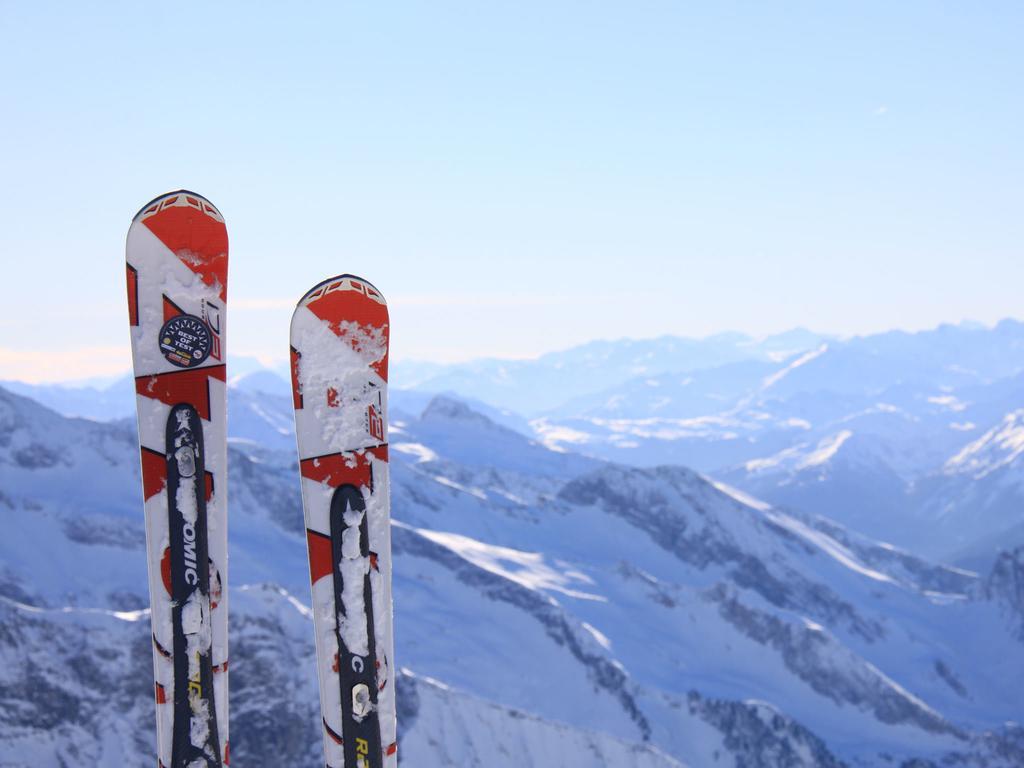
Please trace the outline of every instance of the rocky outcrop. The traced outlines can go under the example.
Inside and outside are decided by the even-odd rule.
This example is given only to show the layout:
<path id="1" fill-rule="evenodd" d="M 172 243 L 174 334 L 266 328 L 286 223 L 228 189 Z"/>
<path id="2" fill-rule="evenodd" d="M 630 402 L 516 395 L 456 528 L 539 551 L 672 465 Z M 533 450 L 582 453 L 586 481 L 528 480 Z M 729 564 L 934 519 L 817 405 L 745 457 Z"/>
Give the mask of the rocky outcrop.
<path id="1" fill-rule="evenodd" d="M 572 504 L 599 506 L 647 533 L 657 544 L 683 561 L 701 570 L 717 567 L 724 569 L 735 584 L 756 592 L 775 606 L 798 610 L 828 624 L 841 623 L 868 641 L 878 640 L 885 633 L 882 625 L 861 616 L 853 606 L 820 582 L 812 582 L 786 563 L 782 556 L 787 548 L 799 550 L 807 546 L 787 531 L 755 515 L 755 511 L 722 493 L 696 473 L 680 467 L 661 467 L 645 470 L 612 466 L 585 475 L 567 483 L 559 493 L 559 499 Z M 753 552 L 732 529 L 739 528 L 763 534 L 761 543 L 773 552 Z"/>
<path id="2" fill-rule="evenodd" d="M 830 751 L 822 740 L 795 721 L 764 702 L 747 702 L 729 701 L 703 697 L 698 692 L 691 692 L 686 701 L 691 713 L 697 715 L 723 734 L 724 745 L 736 760 L 736 764 L 748 768 L 845 768 L 845 764 Z"/>
<path id="3" fill-rule="evenodd" d="M 1012 625 L 1017 636 L 1024 642 L 1024 547 L 1019 547 L 1014 550 L 1001 552 L 984 584 L 983 591 L 985 598 L 998 604 L 1007 619 Z"/>
<path id="4" fill-rule="evenodd" d="M 787 622 L 776 616 L 744 604 L 734 590 L 721 584 L 706 593 L 707 599 L 717 604 L 722 617 L 752 640 L 771 648 L 781 656 L 787 669 L 821 695 L 841 704 L 851 704 L 874 715 L 880 722 L 911 725 L 933 733 L 958 734 L 956 730 L 939 714 L 887 677 L 876 668 L 841 645 L 822 627 L 804 622 Z"/>
<path id="5" fill-rule="evenodd" d="M 451 550 L 405 527 L 394 527 L 392 533 L 392 552 L 430 559 L 454 573 L 459 580 L 478 589 L 485 597 L 510 604 L 518 608 L 540 623 L 549 637 L 559 645 L 565 647 L 581 663 L 596 687 L 605 691 L 618 701 L 624 712 L 635 724 L 642 739 L 647 740 L 651 734 L 651 726 L 635 698 L 632 684 L 620 665 L 595 650 L 592 637 L 554 601 L 542 594 L 496 574 L 478 567 Z"/>

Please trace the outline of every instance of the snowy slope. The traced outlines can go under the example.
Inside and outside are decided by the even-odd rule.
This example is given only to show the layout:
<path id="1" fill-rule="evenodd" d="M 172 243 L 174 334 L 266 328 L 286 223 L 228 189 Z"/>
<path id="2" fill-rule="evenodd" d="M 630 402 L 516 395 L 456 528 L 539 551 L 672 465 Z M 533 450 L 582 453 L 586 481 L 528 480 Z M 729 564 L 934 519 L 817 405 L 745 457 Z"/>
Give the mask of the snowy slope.
<path id="1" fill-rule="evenodd" d="M 910 434 L 896 435 L 860 419 L 849 419 L 833 427 L 834 431 L 814 430 L 810 434 L 817 438 L 798 442 L 778 452 L 714 472 L 715 476 L 772 502 L 805 510 L 828 509 L 831 516 L 865 532 L 904 545 L 911 543 L 921 551 L 935 557 L 954 558 L 960 553 L 975 552 L 975 561 L 989 566 L 1000 548 L 1024 543 L 1024 536 L 1015 532 L 1021 523 L 1020 511 L 1024 506 L 1024 410 L 1018 409 L 999 415 L 989 429 L 931 431 L 921 425 L 922 419 L 893 409 L 889 414 L 894 430 L 902 424 Z"/>
<path id="2" fill-rule="evenodd" d="M 1017 409 L 1008 413 L 977 438 L 966 443 L 939 468 L 919 480 L 913 498 L 920 517 L 941 545 L 934 548 L 950 557 L 989 539 L 991 552 L 1024 543 L 1024 516 L 1020 513 L 1024 506 L 1024 409 Z"/>
<path id="3" fill-rule="evenodd" d="M 0 717 L 2 766 L 13 768 L 37 768 L 82 760 L 93 766 L 150 767 L 152 718 L 150 695 L 144 674 L 124 675 L 124 670 L 144 670 L 149 652 L 148 612 L 74 609 L 40 609 L 0 597 L 0 622 L 8 629 L 0 643 L 0 690 L 8 706 Z M 287 592 L 262 584 L 237 589 L 231 631 L 235 657 L 246 661 L 233 667 L 232 723 L 239 736 L 232 750 L 234 762 L 255 766 L 289 765 L 315 765 L 321 762 L 313 643 L 308 609 Z M 682 768 L 683 764 L 647 745 L 623 742 L 600 733 L 584 731 L 484 701 L 404 669 L 399 679 L 403 728 L 401 751 L 403 764 L 442 766 L 484 765 L 496 768 L 517 768 L 524 764 L 570 766 L 616 765 L 625 768 Z M 288 691 L 288 697 L 267 696 L 267 690 Z"/>
<path id="4" fill-rule="evenodd" d="M 405 705 L 401 713 L 405 731 L 401 747 L 403 755 L 430 755 L 430 764 L 439 768 L 459 768 L 470 765 L 516 768 L 526 765 L 584 768 L 595 765 L 615 766 L 619 768 L 681 768 L 684 764 L 648 745 L 624 742 L 598 732 L 584 731 L 465 695 L 438 681 L 414 675 L 406 671 L 399 684 Z M 416 764 L 411 757 L 407 763 Z"/>
<path id="5" fill-rule="evenodd" d="M 544 755 L 561 745 L 569 756 L 536 765 L 887 765 L 959 755 L 963 765 L 1015 766 L 1021 754 L 1018 729 L 1003 724 L 1020 718 L 1022 604 L 1015 586 L 1024 580 L 1024 555 L 983 577 L 930 564 L 823 519 L 784 513 L 678 467 L 636 469 L 555 453 L 451 399 L 439 399 L 392 429 L 397 662 L 412 671 L 400 688 L 405 722 L 399 754 L 407 765 L 502 764 L 498 755 Z M 0 765 L 57 765 L 55 755 L 103 766 L 148 762 L 151 714 L 147 625 L 137 612 L 145 606 L 144 557 L 138 522 L 137 459 L 128 426 L 66 419 L 12 394 L 0 398 L 0 514 L 14 535 L 0 539 L 1 656 Z M 241 765 L 279 765 L 283 749 L 300 764 L 317 765 L 316 706 L 308 625 L 307 570 L 293 454 L 238 441 L 231 448 L 232 749 Z M 93 694 L 116 678 L 113 697 Z"/>

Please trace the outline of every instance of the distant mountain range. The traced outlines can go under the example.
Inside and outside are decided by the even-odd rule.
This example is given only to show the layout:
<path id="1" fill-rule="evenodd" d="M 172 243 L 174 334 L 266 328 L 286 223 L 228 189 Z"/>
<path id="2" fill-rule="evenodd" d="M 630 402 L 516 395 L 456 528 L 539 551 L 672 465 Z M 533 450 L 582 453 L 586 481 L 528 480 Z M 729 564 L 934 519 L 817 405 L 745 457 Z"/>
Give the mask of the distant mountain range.
<path id="1" fill-rule="evenodd" d="M 436 394 L 452 394 L 496 422 L 552 447 L 634 466 L 683 465 L 699 470 L 766 500 L 810 514 L 822 512 L 868 534 L 930 556 L 985 571 L 1003 547 L 1024 543 L 1024 457 L 1014 448 L 1018 414 L 1024 407 L 1024 323 L 1008 319 L 991 328 L 966 323 L 917 333 L 896 332 L 840 340 L 800 329 L 762 339 L 729 332 L 705 339 L 665 338 L 595 342 L 528 361 L 484 360 L 462 364 L 398 363 L 392 373 L 394 413 L 417 416 Z M 254 358 L 231 359 L 232 390 L 231 419 L 234 436 L 287 451 L 292 445 L 286 371 L 263 368 Z M 108 420 L 134 416 L 133 384 L 127 377 L 104 388 L 75 388 L 4 384 L 66 415 Z M 985 461 L 993 470 L 977 469 Z"/>
<path id="2" fill-rule="evenodd" d="M 782 361 L 821 344 L 827 338 L 802 328 L 760 339 L 731 331 L 702 339 L 670 336 L 641 340 L 596 341 L 529 360 L 484 359 L 462 364 L 442 365 L 413 362 L 394 364 L 393 379 L 396 386 L 432 392 L 453 392 L 531 417 L 558 409 L 572 399 L 608 390 L 637 378 L 712 368 L 743 361 Z"/>

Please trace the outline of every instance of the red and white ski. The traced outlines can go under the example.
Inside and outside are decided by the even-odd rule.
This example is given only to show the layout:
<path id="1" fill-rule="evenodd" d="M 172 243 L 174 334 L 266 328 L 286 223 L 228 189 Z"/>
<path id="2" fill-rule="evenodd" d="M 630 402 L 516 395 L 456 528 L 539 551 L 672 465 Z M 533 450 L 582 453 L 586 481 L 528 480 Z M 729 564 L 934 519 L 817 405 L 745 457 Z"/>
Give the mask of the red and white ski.
<path id="1" fill-rule="evenodd" d="M 226 493 L 227 486 L 225 336 L 228 241 L 224 218 L 207 199 L 182 189 L 151 200 L 133 219 L 127 238 L 127 287 L 137 406 L 148 557 L 154 663 L 158 764 L 159 768 L 221 768 L 228 764 L 228 659 L 226 585 L 227 548 Z"/>
<path id="2" fill-rule="evenodd" d="M 385 299 L 368 281 L 344 274 L 314 286 L 299 302 L 291 322 L 291 360 L 296 429 L 309 557 L 326 761 L 328 768 L 394 768 L 397 764 L 396 722 L 392 619 L 387 400 L 389 321 Z"/>

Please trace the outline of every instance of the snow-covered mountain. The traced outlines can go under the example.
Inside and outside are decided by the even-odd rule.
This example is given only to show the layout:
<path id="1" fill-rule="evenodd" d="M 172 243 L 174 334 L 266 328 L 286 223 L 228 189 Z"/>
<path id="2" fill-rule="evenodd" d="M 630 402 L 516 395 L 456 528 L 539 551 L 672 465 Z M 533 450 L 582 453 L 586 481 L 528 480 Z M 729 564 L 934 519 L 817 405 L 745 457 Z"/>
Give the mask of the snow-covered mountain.
<path id="1" fill-rule="evenodd" d="M 396 417 L 392 426 L 395 596 L 402 763 L 407 765 L 732 766 L 1020 766 L 1024 761 L 1019 692 L 1024 681 L 1024 551 L 1002 557 L 990 573 L 980 575 L 934 564 L 863 536 L 827 518 L 785 512 L 681 467 L 632 468 L 558 452 L 449 397 Z M 133 424 L 65 418 L 22 397 L 0 390 L 0 518 L 5 522 L 0 556 L 0 766 L 35 766 L 85 763 L 101 766 L 151 765 L 152 707 L 145 569 Z M 232 754 L 240 766 L 317 765 L 320 759 L 306 558 L 294 452 L 254 438 L 238 438 L 230 446 L 232 665 Z"/>
<path id="2" fill-rule="evenodd" d="M 487 359 L 448 365 L 398 361 L 393 367 L 392 382 L 399 387 L 431 392 L 451 392 L 530 416 L 558 407 L 570 399 L 601 392 L 636 378 L 712 368 L 741 361 L 775 361 L 785 359 L 820 345 L 825 337 L 804 329 L 795 329 L 787 332 L 758 339 L 745 334 L 730 332 L 699 339 L 671 336 L 638 340 L 595 341 L 528 360 Z"/>
<path id="3" fill-rule="evenodd" d="M 555 448 L 635 466 L 682 465 L 703 471 L 768 501 L 812 514 L 823 512 L 856 529 L 923 554 L 986 570 L 1002 545 L 1024 544 L 1024 524 L 1014 512 L 1024 504 L 1024 467 L 1015 453 L 998 471 L 983 476 L 954 470 L 957 457 L 1024 407 L 1024 324 L 1008 319 L 991 328 L 974 325 L 945 326 L 919 333 L 892 332 L 843 340 L 799 330 L 758 341 L 736 333 L 699 340 L 674 338 L 596 342 L 528 361 L 483 361 L 454 365 L 398 363 L 393 374 L 392 413 L 417 417 L 437 394 L 450 394 L 494 421 Z M 285 370 L 263 368 L 255 359 L 231 360 L 231 427 L 234 439 L 285 451 L 293 449 Z M 130 418 L 134 412 L 131 381 L 127 379 L 105 389 L 17 385 L 16 389 L 65 414 L 100 418 Z"/>
<path id="4" fill-rule="evenodd" d="M 1020 407 L 1021 375 L 1024 371 L 1024 323 L 1006 320 L 992 329 L 943 326 L 935 330 L 913 334 L 896 332 L 842 341 L 832 340 L 779 362 L 747 361 L 712 368 L 642 375 L 613 387 L 569 400 L 535 420 L 535 426 L 553 445 L 584 446 L 588 453 L 640 465 L 672 462 L 691 453 L 712 452 L 700 465 L 705 470 L 764 456 L 775 446 L 789 447 L 802 430 L 812 431 L 845 420 L 870 418 L 872 431 L 889 429 L 891 434 L 907 433 L 906 420 L 920 421 L 928 439 L 950 432 L 945 443 L 952 446 L 961 436 L 1002 417 L 1010 408 Z M 562 438 L 556 432 L 561 429 L 570 437 Z M 719 446 L 732 442 L 731 451 Z"/>
<path id="5" fill-rule="evenodd" d="M 915 334 L 896 332 L 846 340 L 831 340 L 781 361 L 749 360 L 707 369 L 640 376 L 612 388 L 573 399 L 531 422 L 536 433 L 549 446 L 639 466 L 682 464 L 707 472 L 766 500 L 812 513 L 822 511 L 864 532 L 935 555 L 990 565 L 997 551 L 992 542 L 1024 543 L 1017 509 L 1024 507 L 1024 472 L 1019 453 L 1004 448 L 1013 438 L 1005 426 L 1024 406 L 1024 324 L 1007 320 L 990 329 L 971 326 L 946 326 Z M 970 463 L 985 460 L 999 470 L 985 473 L 962 471 Z M 999 457 L 981 459 L 994 449 Z"/>
<path id="6" fill-rule="evenodd" d="M 828 510 L 828 514 L 860 530 L 934 556 L 989 565 L 1001 547 L 1024 543 L 1021 512 L 1024 506 L 1024 452 L 1021 448 L 1023 411 L 1013 406 L 1024 401 L 1024 381 L 1017 375 L 1011 380 L 1022 387 L 1012 398 L 966 401 L 951 395 L 931 397 L 932 403 L 915 409 L 884 403 L 854 415 L 808 428 L 802 440 L 733 465 L 712 470 L 714 475 L 772 502 L 805 510 Z"/>

